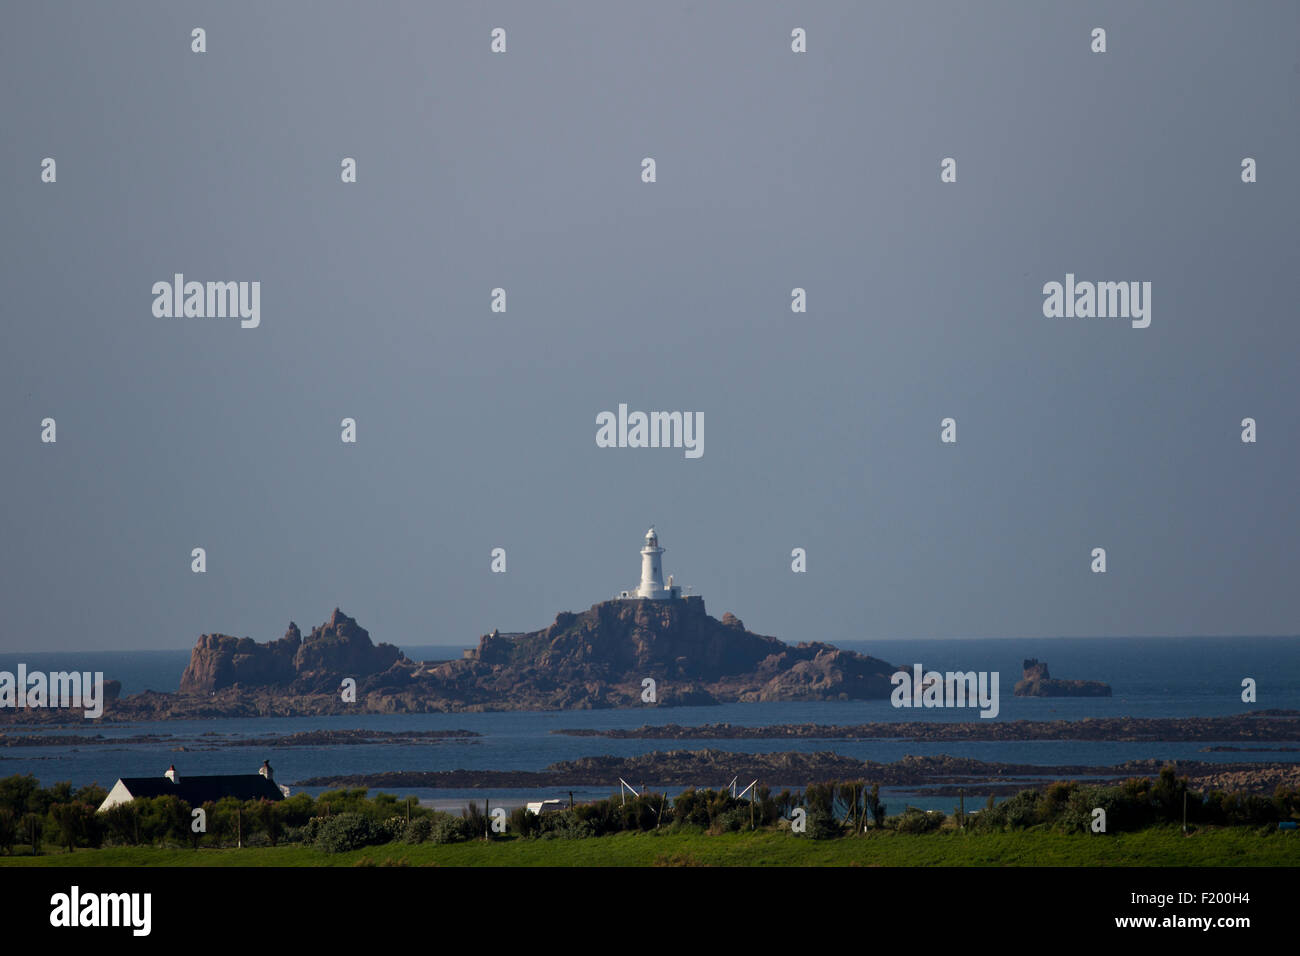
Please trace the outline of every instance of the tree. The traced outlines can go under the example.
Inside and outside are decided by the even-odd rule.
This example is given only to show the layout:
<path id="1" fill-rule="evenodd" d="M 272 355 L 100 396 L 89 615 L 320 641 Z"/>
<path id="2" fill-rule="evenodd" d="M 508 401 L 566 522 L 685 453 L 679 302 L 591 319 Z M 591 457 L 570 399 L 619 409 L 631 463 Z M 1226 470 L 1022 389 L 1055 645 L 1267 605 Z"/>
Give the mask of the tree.
<path id="1" fill-rule="evenodd" d="M 99 807 L 107 797 L 107 791 L 96 783 L 93 783 L 73 791 L 73 797 L 76 801 L 88 804 L 95 808 Z"/>
<path id="2" fill-rule="evenodd" d="M 883 828 L 886 815 L 886 808 L 880 799 L 879 784 L 873 784 L 870 791 L 866 795 L 864 799 L 864 812 L 877 829 Z"/>
<path id="3" fill-rule="evenodd" d="M 123 845 L 137 845 L 140 841 L 140 828 L 139 809 L 133 800 L 114 805 L 101 814 L 103 826 L 113 843 Z"/>
<path id="4" fill-rule="evenodd" d="M 277 846 L 284 829 L 283 817 L 278 803 L 265 799 L 249 802 L 249 816 L 255 819 L 257 825 L 266 836 L 271 846 Z"/>
<path id="5" fill-rule="evenodd" d="M 296 793 L 291 797 L 281 801 L 278 805 L 285 826 L 299 827 L 318 813 L 312 795 L 306 793 Z M 417 815 L 421 809 L 417 808 Z"/>
<path id="6" fill-rule="evenodd" d="M 860 811 L 860 803 L 864 795 L 865 786 L 861 781 L 848 781 L 839 786 L 839 797 L 846 807 L 846 822 L 856 825 L 859 819 Z"/>
<path id="7" fill-rule="evenodd" d="M 95 809 L 88 804 L 76 802 L 54 804 L 50 809 L 50 815 L 55 824 L 60 843 L 71 853 L 80 844 L 91 846 L 98 844 L 99 823 L 95 816 Z"/>
<path id="8" fill-rule="evenodd" d="M 487 817 L 476 801 L 470 801 L 467 805 L 462 818 L 467 821 L 466 827 L 477 836 L 487 839 L 488 835 Z"/>
<path id="9" fill-rule="evenodd" d="M 69 781 L 58 782 L 47 788 L 38 788 L 32 794 L 28 804 L 28 810 L 43 815 L 47 815 L 52 806 L 58 803 L 69 803 L 73 801 L 72 785 Z"/>
<path id="10" fill-rule="evenodd" d="M 239 839 L 242 835 L 241 827 L 244 823 L 242 810 L 243 806 L 237 798 L 226 796 L 214 803 L 210 801 L 206 805 L 208 834 L 214 844 L 223 846 Z"/>
<path id="11" fill-rule="evenodd" d="M 810 814 L 820 811 L 833 817 L 835 793 L 837 788 L 836 782 L 828 783 L 812 783 L 805 788 L 804 803 Z"/>
<path id="12" fill-rule="evenodd" d="M 34 813 L 28 812 L 23 815 L 20 828 L 24 841 L 31 845 L 33 855 L 40 853 L 42 844 L 43 828 L 41 817 Z"/>
<path id="13" fill-rule="evenodd" d="M 24 775 L 14 775 L 0 780 L 0 807 L 11 811 L 16 817 L 20 818 L 32 809 L 29 805 L 32 796 L 39 788 L 39 784 L 36 778 L 30 774 Z"/>
<path id="14" fill-rule="evenodd" d="M 165 794 L 149 799 L 139 799 L 135 801 L 141 804 L 141 828 L 148 842 L 172 840 L 183 845 L 188 841 L 191 833 L 190 826 L 192 818 L 190 805 L 172 794 Z"/>
<path id="15" fill-rule="evenodd" d="M 5 806 L 0 811 L 0 849 L 7 855 L 11 854 L 18 835 L 18 821 L 13 811 Z"/>
<path id="16" fill-rule="evenodd" d="M 1187 779 L 1177 777 L 1175 766 L 1167 763 L 1160 770 L 1158 779 L 1151 790 L 1151 798 L 1158 819 L 1169 822 L 1181 821 L 1183 804 L 1187 790 Z"/>
<path id="17" fill-rule="evenodd" d="M 327 816 L 344 812 L 352 812 L 367 813 L 369 806 L 367 799 L 368 787 L 333 790 L 322 793 L 316 800 L 320 815 Z"/>

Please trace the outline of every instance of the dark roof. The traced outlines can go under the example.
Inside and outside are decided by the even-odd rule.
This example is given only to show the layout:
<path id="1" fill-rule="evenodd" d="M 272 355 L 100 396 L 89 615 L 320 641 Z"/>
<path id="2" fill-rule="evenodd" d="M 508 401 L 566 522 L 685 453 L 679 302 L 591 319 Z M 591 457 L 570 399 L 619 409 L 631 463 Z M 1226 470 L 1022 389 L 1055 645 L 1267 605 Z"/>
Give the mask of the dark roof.
<path id="1" fill-rule="evenodd" d="M 258 799 L 283 800 L 283 793 L 277 785 L 260 774 L 239 775 L 183 776 L 175 783 L 163 776 L 138 778 L 121 778 L 121 782 L 134 798 L 153 797 L 170 794 L 194 806 L 228 797 L 233 797 L 242 801 Z"/>

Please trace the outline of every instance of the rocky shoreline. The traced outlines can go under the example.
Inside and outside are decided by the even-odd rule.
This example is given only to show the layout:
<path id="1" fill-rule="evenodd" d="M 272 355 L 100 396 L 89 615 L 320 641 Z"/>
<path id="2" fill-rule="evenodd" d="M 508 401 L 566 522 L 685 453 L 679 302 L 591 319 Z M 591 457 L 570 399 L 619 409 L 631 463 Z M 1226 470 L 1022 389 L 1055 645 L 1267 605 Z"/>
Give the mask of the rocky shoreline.
<path id="1" fill-rule="evenodd" d="M 1165 760 L 1138 760 L 1110 766 L 1046 765 L 995 763 L 943 755 L 906 757 L 891 763 L 864 761 L 830 752 L 789 752 L 753 754 L 711 750 L 685 751 L 677 750 L 630 757 L 596 756 L 552 764 L 543 771 L 484 771 L 480 770 L 394 771 L 381 773 L 315 777 L 297 781 L 299 787 L 350 787 L 456 789 L 514 789 L 609 786 L 617 790 L 620 777 L 640 787 L 723 787 L 734 777 L 757 779 L 769 786 L 799 788 L 809 783 L 836 780 L 864 780 L 884 786 L 939 788 L 997 787 L 999 793 L 1044 786 L 1056 780 L 1079 780 L 1110 785 L 1134 777 L 1157 777 Z M 1272 794 L 1277 786 L 1300 786 L 1300 765 L 1293 763 L 1220 763 L 1185 761 L 1176 763 L 1178 775 L 1187 777 L 1193 789 Z"/>

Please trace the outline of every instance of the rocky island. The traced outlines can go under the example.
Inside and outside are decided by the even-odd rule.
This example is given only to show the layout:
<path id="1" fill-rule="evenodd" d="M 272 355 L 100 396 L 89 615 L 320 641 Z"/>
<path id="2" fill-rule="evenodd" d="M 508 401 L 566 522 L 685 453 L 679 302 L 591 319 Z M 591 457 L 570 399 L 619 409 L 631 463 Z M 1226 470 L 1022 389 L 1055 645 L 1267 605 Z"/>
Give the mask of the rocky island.
<path id="1" fill-rule="evenodd" d="M 1050 675 L 1046 662 L 1032 658 L 1024 660 L 1022 678 L 1014 687 L 1014 696 L 1047 697 L 1109 697 L 1113 694 L 1109 685 L 1098 681 L 1053 679 Z"/>
<path id="2" fill-rule="evenodd" d="M 601 602 L 582 612 L 561 612 L 550 626 L 535 632 L 485 635 L 460 660 L 411 661 L 394 644 L 376 643 L 358 622 L 336 607 L 329 620 L 304 635 L 293 621 L 281 639 L 263 642 L 216 633 L 199 636 L 176 693 L 145 692 L 108 701 L 105 720 L 141 720 L 345 714 L 590 709 L 648 705 L 651 685 L 655 705 L 697 705 L 730 702 L 883 699 L 889 696 L 894 665 L 821 642 L 790 644 L 749 631 L 729 612 L 720 621 L 707 614 L 702 597 L 690 596 L 673 600 L 627 599 Z M 65 712 L 11 711 L 12 718 L 26 723 L 67 721 Z"/>

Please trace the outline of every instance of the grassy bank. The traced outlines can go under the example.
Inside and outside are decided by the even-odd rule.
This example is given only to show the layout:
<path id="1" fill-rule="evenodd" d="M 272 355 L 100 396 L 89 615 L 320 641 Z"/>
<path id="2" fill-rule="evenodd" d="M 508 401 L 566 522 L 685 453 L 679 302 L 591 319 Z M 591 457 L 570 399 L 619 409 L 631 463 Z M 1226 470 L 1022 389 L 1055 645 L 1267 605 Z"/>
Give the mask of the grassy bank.
<path id="1" fill-rule="evenodd" d="M 461 866 L 639 866 L 668 865 L 769 866 L 1300 866 L 1300 835 L 1283 833 L 1260 834 L 1248 828 L 1203 829 L 1185 837 L 1178 827 L 1156 827 L 1134 833 L 1106 836 L 1065 834 L 1043 830 L 979 833 L 952 831 L 913 835 L 888 832 L 818 842 L 775 831 L 713 835 L 687 833 L 655 834 L 626 833 L 597 838 L 568 840 L 503 839 L 442 845 L 396 843 L 332 855 L 304 845 L 238 849 L 199 849 L 126 847 L 68 852 L 54 850 L 39 856 L 0 857 L 0 866 L 352 866 L 358 865 Z"/>

